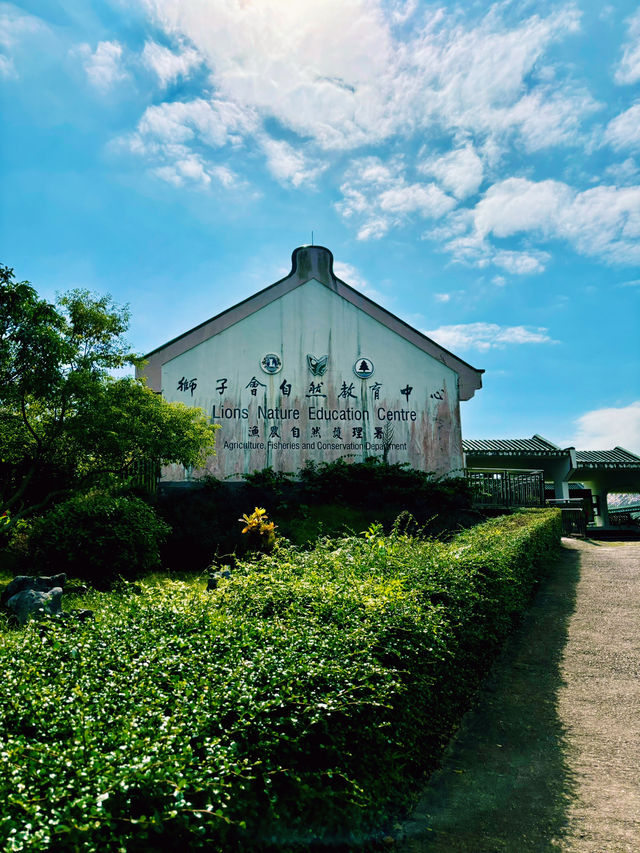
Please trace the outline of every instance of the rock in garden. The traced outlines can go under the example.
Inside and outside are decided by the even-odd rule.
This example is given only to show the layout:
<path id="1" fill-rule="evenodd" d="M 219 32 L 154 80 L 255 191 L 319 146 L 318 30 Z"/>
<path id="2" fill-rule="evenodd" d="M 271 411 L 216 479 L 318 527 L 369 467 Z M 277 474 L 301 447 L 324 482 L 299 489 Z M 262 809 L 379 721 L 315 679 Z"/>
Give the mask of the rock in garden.
<path id="1" fill-rule="evenodd" d="M 6 607 L 15 616 L 19 625 L 23 627 L 31 616 L 45 612 L 53 615 L 61 613 L 61 601 L 63 590 L 58 586 L 46 591 L 35 589 L 23 589 L 8 599 Z"/>
<path id="2" fill-rule="evenodd" d="M 49 577 L 45 576 L 16 576 L 4 589 L 0 597 L 0 605 L 6 605 L 10 598 L 25 590 L 33 590 L 45 592 L 49 591 L 55 588 L 62 588 L 66 581 L 66 574 L 62 573 L 57 575 Z"/>
<path id="3" fill-rule="evenodd" d="M 212 591 L 217 589 L 218 583 L 220 579 L 229 579 L 231 575 L 229 568 L 224 570 L 216 572 L 210 574 L 208 578 L 207 591 Z"/>

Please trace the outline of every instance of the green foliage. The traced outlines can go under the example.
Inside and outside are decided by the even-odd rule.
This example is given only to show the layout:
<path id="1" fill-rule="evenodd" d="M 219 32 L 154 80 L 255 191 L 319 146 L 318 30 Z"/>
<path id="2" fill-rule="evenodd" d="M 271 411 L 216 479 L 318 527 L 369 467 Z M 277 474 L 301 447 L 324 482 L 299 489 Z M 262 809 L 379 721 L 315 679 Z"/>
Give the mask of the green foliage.
<path id="1" fill-rule="evenodd" d="M 197 464 L 213 449 L 215 428 L 200 410 L 168 403 L 134 379 L 112 379 L 110 372 L 123 366 L 140 364 L 140 359 L 130 351 L 124 337 L 129 321 L 128 309 L 115 305 L 109 296 L 98 296 L 76 289 L 59 298 L 56 306 L 38 298 L 36 291 L 26 282 L 15 282 L 12 269 L 0 265 L 0 513 L 10 511 L 8 527 L 41 510 L 56 497 L 125 475 L 133 464 L 149 459 L 163 463 Z"/>
<path id="2" fill-rule="evenodd" d="M 132 577 L 159 567 L 159 546 L 169 532 L 168 526 L 157 517 L 153 509 L 139 498 L 91 492 L 70 499 L 57 505 L 43 517 L 31 522 L 25 530 L 17 527 L 14 548 L 22 551 L 24 568 L 30 573 L 51 574 L 62 572 L 87 580 L 99 587 L 105 587 L 118 577 Z"/>
<path id="3" fill-rule="evenodd" d="M 403 465 L 387 465 L 372 457 L 364 463 L 347 464 L 344 460 L 316 465 L 310 462 L 295 475 L 267 468 L 245 476 L 245 483 L 225 483 L 210 477 L 194 488 L 169 490 L 159 500 L 159 512 L 173 529 L 163 553 L 164 563 L 176 570 L 202 570 L 214 560 L 245 553 L 247 545 L 234 523 L 249 505 L 267 507 L 281 534 L 298 545 L 312 546 L 319 534 L 340 536 L 349 531 L 359 531 L 374 521 L 381 521 L 389 531 L 398 515 L 407 511 L 416 518 L 419 528 L 429 535 L 447 535 L 461 527 L 477 523 L 482 517 L 470 510 L 470 491 L 465 479 L 437 479 L 424 472 L 409 469 Z"/>
<path id="4" fill-rule="evenodd" d="M 307 461 L 299 476 L 306 494 L 321 500 L 342 500 L 354 506 L 386 504 L 403 505 L 405 509 L 419 508 L 428 506 L 439 509 L 470 505 L 470 490 L 465 478 L 436 478 L 430 473 L 412 469 L 405 463 L 388 464 L 375 457 L 369 457 L 365 462 L 348 463 L 342 458 L 335 461 L 318 463 Z"/>
<path id="5" fill-rule="evenodd" d="M 506 632 L 525 604 L 560 536 L 558 511 L 522 512 L 478 527 L 447 543 L 413 539 L 397 530 L 388 536 L 374 525 L 365 536 L 322 541 L 310 552 L 283 547 L 239 567 L 211 593 L 185 583 L 143 584 L 142 593 L 94 594 L 81 603 L 97 612 L 95 622 L 79 623 L 51 618 L 16 632 L 0 633 L 3 677 L 0 681 L 0 841 L 9 851 L 67 851 L 212 849 L 302 851 L 317 845 L 351 847 L 379 836 L 382 825 L 407 805 L 419 777 L 433 767 Z"/>
<path id="6" fill-rule="evenodd" d="M 375 520 L 384 524 L 387 530 L 391 530 L 397 515 L 397 508 L 392 507 L 378 508 L 354 507 L 346 504 L 318 503 L 308 504 L 300 503 L 288 510 L 275 513 L 278 523 L 278 528 L 281 535 L 295 544 L 306 547 L 313 547 L 320 536 L 339 537 L 364 530 Z"/>

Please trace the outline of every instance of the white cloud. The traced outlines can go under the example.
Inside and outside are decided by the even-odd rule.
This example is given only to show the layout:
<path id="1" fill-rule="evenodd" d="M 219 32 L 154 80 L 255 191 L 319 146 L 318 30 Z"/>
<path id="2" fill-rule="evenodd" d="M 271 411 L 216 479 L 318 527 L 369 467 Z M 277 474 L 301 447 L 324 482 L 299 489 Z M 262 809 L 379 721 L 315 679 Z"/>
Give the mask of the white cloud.
<path id="1" fill-rule="evenodd" d="M 205 189 L 211 185 L 212 180 L 226 188 L 233 186 L 237 181 L 236 176 L 227 167 L 209 163 L 199 156 L 185 148 L 178 146 L 173 151 L 173 158 L 165 165 L 156 167 L 152 171 L 155 176 L 177 187 L 188 186 Z"/>
<path id="2" fill-rule="evenodd" d="M 4 77 L 5 79 L 16 78 L 18 75 L 12 59 L 0 53 L 0 77 Z"/>
<path id="3" fill-rule="evenodd" d="M 497 324 L 479 322 L 475 323 L 442 326 L 424 333 L 446 348 L 452 351 L 474 349 L 481 351 L 497 348 L 503 348 L 507 345 L 522 344 L 547 344 L 556 343 L 549 337 L 547 328 L 530 328 L 522 326 L 501 326 Z"/>
<path id="4" fill-rule="evenodd" d="M 447 293 L 435 293 L 434 296 L 435 300 L 439 302 L 444 303 L 449 302 L 451 299 L 451 294 Z"/>
<path id="5" fill-rule="evenodd" d="M 160 167 L 154 170 L 156 175 L 162 179 L 176 186 L 181 186 L 188 182 L 201 185 L 207 187 L 211 182 L 211 177 L 208 173 L 201 159 L 193 154 L 188 154 L 182 159 L 176 159 L 171 165 Z"/>
<path id="6" fill-rule="evenodd" d="M 334 264 L 334 272 L 337 277 L 352 287 L 364 294 L 371 299 L 381 304 L 388 304 L 389 300 L 387 296 L 371 287 L 369 283 L 358 269 L 351 264 L 337 261 Z"/>
<path id="7" fill-rule="evenodd" d="M 357 233 L 357 240 L 366 241 L 373 239 L 379 239 L 385 236 L 391 227 L 391 223 L 388 219 L 381 217 L 374 217 L 368 219 L 359 229 Z"/>
<path id="8" fill-rule="evenodd" d="M 509 256 L 496 251 L 489 243 L 489 237 L 505 238 L 521 234 L 534 234 L 545 239 L 562 239 L 568 241 L 581 254 L 598 257 L 609 263 L 640 263 L 640 186 L 623 187 L 601 186 L 578 192 L 564 183 L 550 180 L 535 182 L 521 178 L 510 178 L 493 185 L 472 211 L 472 223 L 469 232 L 450 241 L 447 247 L 460 259 L 474 262 L 501 259 L 505 268 L 509 269 Z M 530 273 L 546 261 L 543 252 L 521 258 Z M 511 271 L 517 271 L 518 260 L 514 257 Z"/>
<path id="9" fill-rule="evenodd" d="M 573 244 L 579 252 L 585 255 L 598 256 L 610 263 L 640 264 L 640 186 L 618 188 L 606 186 L 600 186 L 577 194 L 571 204 L 558 212 L 556 233 Z"/>
<path id="10" fill-rule="evenodd" d="M 384 191 L 379 198 L 379 205 L 382 211 L 394 214 L 404 214 L 417 213 L 424 217 L 433 218 L 438 218 L 452 209 L 455 205 L 455 201 L 434 184 L 422 184 L 414 183 L 409 185 L 399 184 Z"/>
<path id="11" fill-rule="evenodd" d="M 150 164 L 152 173 L 175 186 L 209 186 L 212 180 L 226 188 L 244 183 L 227 165 L 211 162 L 205 155 L 206 149 L 222 149 L 226 146 L 238 146 L 242 144 L 247 134 L 256 128 L 256 119 L 250 112 L 238 108 L 235 104 L 217 99 L 209 100 L 197 98 L 191 101 L 164 102 L 147 108 L 139 121 L 135 132 L 116 141 L 116 147 L 124 148 L 137 155 L 145 157 Z"/>
<path id="12" fill-rule="evenodd" d="M 620 114 L 610 121 L 607 126 L 604 133 L 604 142 L 610 144 L 614 149 L 619 150 L 636 148 L 640 148 L 640 102 L 638 102 L 624 112 Z"/>
<path id="13" fill-rule="evenodd" d="M 0 9 L 0 47 L 8 50 L 12 48 L 16 45 L 25 37 L 41 31 L 46 30 L 46 26 L 41 19 L 29 14 L 24 13 L 13 6 L 3 3 Z"/>
<path id="14" fill-rule="evenodd" d="M 345 220 L 356 219 L 361 221 L 357 237 L 362 240 L 377 239 L 385 235 L 391 227 L 398 225 L 413 215 L 423 219 L 437 219 L 454 209 L 456 202 L 432 182 L 426 183 L 406 182 L 404 163 L 398 159 L 385 163 L 378 157 L 367 157 L 353 162 L 341 187 L 343 200 L 336 206 Z"/>
<path id="15" fill-rule="evenodd" d="M 482 161 L 470 143 L 464 147 L 454 150 L 440 157 L 420 164 L 419 169 L 422 173 L 435 176 L 445 188 L 451 192 L 456 198 L 463 199 L 477 191 L 482 183 L 483 175 L 483 166 Z"/>
<path id="16" fill-rule="evenodd" d="M 631 156 L 620 163 L 614 163 L 610 165 L 604 170 L 604 174 L 612 179 L 618 185 L 628 184 L 638 180 L 640 176 L 640 170 L 635 160 Z"/>
<path id="17" fill-rule="evenodd" d="M 19 75 L 13 58 L 10 54 L 26 39 L 30 36 L 45 32 L 49 29 L 42 20 L 33 15 L 27 14 L 8 4 L 1 4 L 0 9 L 0 47 L 5 52 L 0 54 L 0 77 L 17 79 Z"/>
<path id="18" fill-rule="evenodd" d="M 394 54 L 390 30 L 377 3 L 367 3 L 362 0 L 325 0 L 321 3 L 304 1 L 292 3 L 275 0 L 263 0 L 259 3 L 230 3 L 223 0 L 188 4 L 175 0 L 149 0 L 147 6 L 152 9 L 156 20 L 167 32 L 180 34 L 197 49 L 210 68 L 213 82 L 221 97 L 276 119 L 286 127 L 326 148 L 342 148 L 385 137 L 389 131 L 389 105 Z"/>
<path id="19" fill-rule="evenodd" d="M 295 3 L 274 0 L 234 3 L 218 0 L 186 4 L 180 0 L 146 0 L 156 24 L 193 45 L 210 69 L 219 96 L 274 119 L 290 130 L 326 149 L 348 149 L 385 140 L 393 135 L 438 126 L 453 133 L 461 129 L 486 135 L 515 133 L 531 149 L 573 141 L 582 117 L 596 106 L 590 97 L 544 74 L 544 54 L 553 42 L 567 38 L 579 28 L 579 14 L 570 4 L 544 17 L 536 15 L 512 25 L 506 23 L 497 4 L 482 19 L 463 23 L 459 12 L 428 7 L 418 15 L 415 2 L 386 4 L 378 0 L 301 0 Z M 412 18 L 411 31 L 403 25 Z"/>
<path id="20" fill-rule="evenodd" d="M 544 271 L 550 258 L 548 253 L 538 250 L 516 251 L 496 248 L 485 237 L 486 235 L 473 230 L 473 219 L 460 219 L 458 224 L 465 221 L 466 227 L 470 229 L 468 233 L 448 239 L 453 234 L 458 234 L 457 225 L 453 229 L 445 227 L 439 232 L 429 235 L 435 239 L 449 240 L 444 243 L 444 248 L 452 254 L 456 261 L 468 264 L 480 268 L 485 268 L 491 263 L 514 275 L 524 275 L 540 273 Z M 503 286 L 506 282 L 504 276 L 496 276 L 493 281 Z"/>
<path id="21" fill-rule="evenodd" d="M 201 58 L 196 50 L 187 46 L 177 53 L 164 46 L 152 41 L 147 41 L 142 54 L 142 61 L 149 68 L 154 71 L 163 87 L 174 82 L 181 76 L 187 77 L 192 69 L 201 63 Z"/>
<path id="22" fill-rule="evenodd" d="M 570 202 L 573 194 L 569 187 L 557 181 L 548 180 L 536 183 L 522 178 L 509 178 L 492 186 L 474 209 L 474 220 L 476 233 L 484 238 L 491 233 L 498 237 L 506 237 L 522 231 L 540 230 L 547 231 L 556 210 Z"/>
<path id="23" fill-rule="evenodd" d="M 549 257 L 546 253 L 538 252 L 534 254 L 530 252 L 501 250 L 494 252 L 491 259 L 494 264 L 511 273 L 521 275 L 543 272 Z"/>
<path id="24" fill-rule="evenodd" d="M 405 83 L 406 87 L 420 87 L 415 93 L 429 119 L 453 130 L 461 129 L 498 138 L 516 134 L 527 149 L 534 150 L 563 142 L 573 142 L 582 116 L 595 108 L 596 104 L 588 94 L 552 81 L 554 74 L 545 74 L 544 53 L 553 41 L 565 38 L 579 29 L 579 15 L 571 5 L 560 9 L 545 18 L 535 15 L 514 27 L 507 26 L 500 17 L 500 7 L 496 4 L 476 27 L 467 27 L 441 15 L 442 25 L 405 47 L 415 58 L 416 70 Z"/>
<path id="25" fill-rule="evenodd" d="M 128 75 L 122 65 L 123 49 L 121 44 L 116 41 L 103 41 L 98 44 L 94 53 L 88 44 L 80 44 L 72 51 L 82 59 L 90 83 L 101 91 L 106 92 L 117 83 L 127 79 Z"/>
<path id="26" fill-rule="evenodd" d="M 261 147 L 266 157 L 268 169 L 275 178 L 283 184 L 298 187 L 304 184 L 312 185 L 317 177 L 326 166 L 318 164 L 312 166 L 304 154 L 285 141 L 273 139 L 265 136 L 261 140 Z"/>
<path id="27" fill-rule="evenodd" d="M 229 143 L 239 143 L 245 135 L 256 127 L 255 117 L 250 111 L 244 110 L 230 102 L 217 99 L 209 100 L 198 98 L 191 101 L 166 102 L 148 107 L 139 122 L 136 134 L 143 144 L 147 142 L 171 143 L 192 140 L 196 137 L 208 145 L 217 148 Z"/>
<path id="28" fill-rule="evenodd" d="M 390 6 L 391 16 L 394 23 L 398 24 L 402 24 L 412 17 L 418 6 L 418 0 L 393 0 Z"/>
<path id="29" fill-rule="evenodd" d="M 615 73 L 615 79 L 618 84 L 630 84 L 636 82 L 640 79 L 640 8 L 628 21 L 628 39 L 626 43 L 623 47 L 623 54 Z"/>
<path id="30" fill-rule="evenodd" d="M 635 401 L 629 405 L 621 407 L 612 407 L 599 409 L 588 412 L 576 419 L 574 435 L 570 440 L 563 442 L 563 446 L 573 446 L 580 450 L 607 450 L 619 445 L 635 453 L 640 453 L 640 401 Z"/>

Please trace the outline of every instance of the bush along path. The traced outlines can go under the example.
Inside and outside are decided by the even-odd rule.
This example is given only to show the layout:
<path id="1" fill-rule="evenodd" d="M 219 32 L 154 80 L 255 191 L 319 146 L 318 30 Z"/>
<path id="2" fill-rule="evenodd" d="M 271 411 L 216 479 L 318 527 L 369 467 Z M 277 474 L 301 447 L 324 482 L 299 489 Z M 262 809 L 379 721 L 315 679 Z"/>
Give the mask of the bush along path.
<path id="1" fill-rule="evenodd" d="M 5 850 L 137 851 L 198 849 L 261 850 L 357 849 L 380 841 L 410 802 L 419 780 L 435 766 L 472 695 L 529 599 L 560 538 L 558 511 L 527 511 L 480 525 L 445 544 L 370 528 L 365 536 L 322 541 L 306 552 L 285 546 L 240 565 L 210 593 L 196 584 L 169 580 L 86 596 L 82 604 L 95 611 L 94 621 L 81 623 L 45 618 L 18 631 L 0 630 L 0 801 L 0 842 Z"/>
<path id="2" fill-rule="evenodd" d="M 441 768 L 430 779 L 411 818 L 395 830 L 396 853 L 491 853 L 516 850 L 543 853 L 560 850 L 572 853 L 636 853 L 640 848 L 640 685 L 638 659 L 640 640 L 640 544 L 564 540 L 562 553 L 536 597 L 519 630 L 513 634 L 446 752 Z"/>

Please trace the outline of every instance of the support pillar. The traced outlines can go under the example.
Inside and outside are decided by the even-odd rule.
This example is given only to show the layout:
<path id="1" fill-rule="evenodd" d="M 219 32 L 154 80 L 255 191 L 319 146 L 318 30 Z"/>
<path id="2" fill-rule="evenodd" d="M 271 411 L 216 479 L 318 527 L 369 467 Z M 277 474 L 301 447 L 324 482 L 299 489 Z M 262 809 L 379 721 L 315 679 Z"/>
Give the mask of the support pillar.
<path id="1" fill-rule="evenodd" d="M 563 479 L 554 479 L 554 487 L 555 499 L 564 500 L 569 499 L 569 483 Z"/>
<path id="2" fill-rule="evenodd" d="M 589 484 L 593 496 L 598 498 L 598 503 L 599 513 L 594 519 L 596 528 L 609 527 L 609 519 L 607 503 L 608 491 L 595 484 Z"/>

